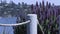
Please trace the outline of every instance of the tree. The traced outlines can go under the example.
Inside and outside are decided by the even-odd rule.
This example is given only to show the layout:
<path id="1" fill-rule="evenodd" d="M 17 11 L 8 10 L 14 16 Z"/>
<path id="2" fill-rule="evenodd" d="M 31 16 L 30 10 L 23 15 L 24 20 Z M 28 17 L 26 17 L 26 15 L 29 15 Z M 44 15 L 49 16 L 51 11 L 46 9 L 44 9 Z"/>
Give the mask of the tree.
<path id="1" fill-rule="evenodd" d="M 13 8 L 17 5 L 12 1 L 10 1 L 9 5 L 12 9 Z"/>

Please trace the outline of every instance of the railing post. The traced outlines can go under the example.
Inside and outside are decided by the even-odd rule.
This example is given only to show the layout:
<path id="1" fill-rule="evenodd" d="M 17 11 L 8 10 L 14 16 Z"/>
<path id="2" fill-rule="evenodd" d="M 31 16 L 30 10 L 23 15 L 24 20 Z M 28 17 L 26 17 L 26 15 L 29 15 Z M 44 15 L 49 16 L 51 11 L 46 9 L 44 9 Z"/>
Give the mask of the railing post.
<path id="1" fill-rule="evenodd" d="M 37 34 L 37 15 L 35 14 L 28 14 L 27 16 L 29 17 L 27 18 L 31 20 L 30 23 L 27 24 L 27 34 Z"/>

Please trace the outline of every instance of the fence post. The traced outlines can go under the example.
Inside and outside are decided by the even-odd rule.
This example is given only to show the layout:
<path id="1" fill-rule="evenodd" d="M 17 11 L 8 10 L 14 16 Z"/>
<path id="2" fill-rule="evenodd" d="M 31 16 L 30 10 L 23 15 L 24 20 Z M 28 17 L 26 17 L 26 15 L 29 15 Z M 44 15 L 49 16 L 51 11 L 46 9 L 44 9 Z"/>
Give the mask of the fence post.
<path id="1" fill-rule="evenodd" d="M 37 34 L 37 15 L 35 14 L 28 14 L 27 16 L 29 17 L 27 18 L 31 20 L 30 23 L 27 24 L 27 34 Z"/>

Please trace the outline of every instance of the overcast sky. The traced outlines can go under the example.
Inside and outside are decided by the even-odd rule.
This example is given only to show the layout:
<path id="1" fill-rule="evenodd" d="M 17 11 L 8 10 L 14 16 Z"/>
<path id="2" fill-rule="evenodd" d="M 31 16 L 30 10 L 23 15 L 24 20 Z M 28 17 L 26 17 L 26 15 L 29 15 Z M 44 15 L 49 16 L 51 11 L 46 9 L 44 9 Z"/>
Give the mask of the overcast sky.
<path id="1" fill-rule="evenodd" d="M 35 4 L 37 2 L 35 1 L 42 2 L 42 0 L 11 0 L 13 1 L 16 3 L 20 2 L 21 4 L 23 2 L 29 4 Z M 60 5 L 60 0 L 43 0 L 46 2 L 47 1 L 51 3 L 51 4 L 54 3 L 56 5 Z M 9 2 L 10 0 L 6 0 Z"/>
<path id="2" fill-rule="evenodd" d="M 29 4 L 35 4 L 37 2 L 35 1 L 42 2 L 42 0 L 11 0 L 11 1 L 14 1 L 17 5 L 18 2 L 22 3 L 23 2 Z M 54 3 L 56 5 L 60 5 L 60 0 L 45 0 L 44 1 L 46 4 L 46 1 L 50 2 L 52 5 Z M 9 2 L 10 0 L 8 0 L 6 1 Z"/>

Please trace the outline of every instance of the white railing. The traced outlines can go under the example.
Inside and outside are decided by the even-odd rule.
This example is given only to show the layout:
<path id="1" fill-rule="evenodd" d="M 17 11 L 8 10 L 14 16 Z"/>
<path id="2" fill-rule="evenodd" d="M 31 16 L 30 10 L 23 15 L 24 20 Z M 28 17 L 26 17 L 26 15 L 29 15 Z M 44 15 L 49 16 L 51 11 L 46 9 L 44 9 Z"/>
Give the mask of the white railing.
<path id="1" fill-rule="evenodd" d="M 37 15 L 35 14 L 28 14 L 27 16 L 29 20 L 25 22 L 14 24 L 0 24 L 0 26 L 14 26 L 26 24 L 27 26 L 27 34 L 37 34 Z"/>

